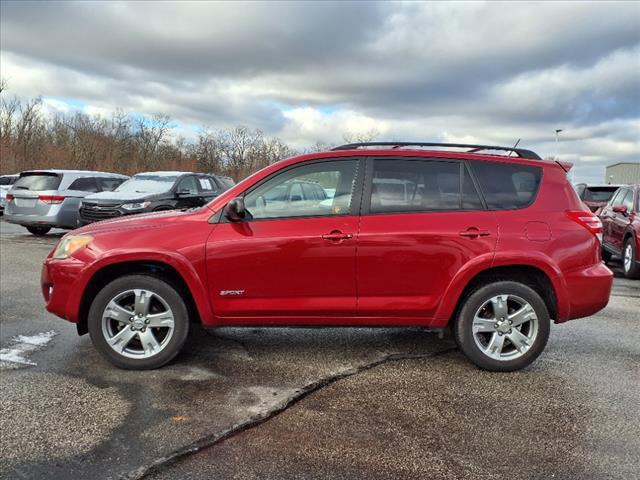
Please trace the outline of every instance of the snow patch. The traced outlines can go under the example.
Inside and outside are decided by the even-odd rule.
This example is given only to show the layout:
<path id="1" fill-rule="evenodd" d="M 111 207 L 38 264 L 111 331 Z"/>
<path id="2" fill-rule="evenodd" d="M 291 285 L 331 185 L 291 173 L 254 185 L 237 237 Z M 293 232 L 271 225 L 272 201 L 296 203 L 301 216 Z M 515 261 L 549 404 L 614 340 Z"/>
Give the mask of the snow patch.
<path id="1" fill-rule="evenodd" d="M 36 366 L 37 364 L 28 358 L 32 353 L 45 347 L 57 333 L 54 331 L 47 332 L 42 332 L 32 336 L 20 335 L 15 336 L 11 341 L 11 346 L 6 348 L 0 349 L 0 369 L 10 368 L 14 368 L 18 365 Z"/>

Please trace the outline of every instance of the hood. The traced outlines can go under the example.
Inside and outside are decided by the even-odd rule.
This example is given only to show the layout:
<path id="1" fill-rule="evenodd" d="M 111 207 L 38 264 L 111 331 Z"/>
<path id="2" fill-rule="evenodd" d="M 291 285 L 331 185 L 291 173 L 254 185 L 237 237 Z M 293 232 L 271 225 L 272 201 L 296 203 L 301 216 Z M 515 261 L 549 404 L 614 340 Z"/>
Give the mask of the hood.
<path id="1" fill-rule="evenodd" d="M 71 234 L 96 234 L 122 230 L 156 228 L 178 221 L 182 221 L 186 216 L 202 215 L 209 216 L 213 213 L 205 207 L 194 210 L 183 211 L 181 210 L 175 210 L 129 215 L 86 225 L 72 231 Z"/>
<path id="2" fill-rule="evenodd" d="M 142 193 L 120 192 L 113 191 L 109 192 L 100 192 L 88 195 L 83 200 L 99 203 L 119 202 L 120 203 L 134 202 L 146 200 L 153 200 L 159 198 L 166 197 L 170 192 L 154 193 Z"/>

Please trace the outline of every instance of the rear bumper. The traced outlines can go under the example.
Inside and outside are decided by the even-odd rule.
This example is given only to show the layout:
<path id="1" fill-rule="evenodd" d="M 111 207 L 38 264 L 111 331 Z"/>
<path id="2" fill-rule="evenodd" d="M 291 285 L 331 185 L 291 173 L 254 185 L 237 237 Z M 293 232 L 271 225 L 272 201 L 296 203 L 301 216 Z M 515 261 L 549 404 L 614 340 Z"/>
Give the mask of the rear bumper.
<path id="1" fill-rule="evenodd" d="M 59 215 L 42 215 L 20 214 L 10 213 L 9 211 L 5 211 L 4 220 L 8 222 L 24 226 L 39 226 L 62 227 L 66 227 L 60 223 Z"/>
<path id="2" fill-rule="evenodd" d="M 567 273 L 564 275 L 566 284 L 566 292 L 569 308 L 567 317 L 563 319 L 559 319 L 559 322 L 586 317 L 594 314 L 603 309 L 608 304 L 613 281 L 613 273 L 602 262 L 587 268 Z"/>

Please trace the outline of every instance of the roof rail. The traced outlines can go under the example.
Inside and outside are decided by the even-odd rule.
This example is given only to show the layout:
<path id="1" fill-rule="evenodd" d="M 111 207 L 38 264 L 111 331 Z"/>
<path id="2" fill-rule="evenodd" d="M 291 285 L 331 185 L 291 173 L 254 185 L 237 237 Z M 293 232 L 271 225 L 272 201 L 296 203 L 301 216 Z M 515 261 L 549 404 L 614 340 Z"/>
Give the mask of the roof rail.
<path id="1" fill-rule="evenodd" d="M 335 147 L 331 151 L 350 150 L 365 147 L 389 147 L 393 149 L 397 149 L 405 147 L 440 147 L 463 148 L 469 149 L 467 153 L 474 153 L 486 150 L 501 150 L 516 153 L 519 157 L 527 159 L 533 159 L 540 160 L 541 158 L 534 152 L 530 150 L 514 147 L 494 146 L 467 144 L 445 143 L 419 142 L 363 142 L 359 143 L 351 143 Z"/>

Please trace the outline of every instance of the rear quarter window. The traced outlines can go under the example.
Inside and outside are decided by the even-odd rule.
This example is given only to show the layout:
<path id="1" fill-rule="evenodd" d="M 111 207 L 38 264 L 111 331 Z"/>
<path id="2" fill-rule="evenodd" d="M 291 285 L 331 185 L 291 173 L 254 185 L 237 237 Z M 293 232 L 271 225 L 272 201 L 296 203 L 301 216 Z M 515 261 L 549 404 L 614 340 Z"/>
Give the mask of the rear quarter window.
<path id="1" fill-rule="evenodd" d="M 57 190 L 60 185 L 62 179 L 61 175 L 48 173 L 29 173 L 21 176 L 13 185 L 13 189 L 36 191 L 53 190 Z"/>
<path id="2" fill-rule="evenodd" d="M 524 208 L 531 204 L 535 199 L 539 188 L 542 176 L 542 168 L 534 166 L 494 162 L 472 161 L 470 165 L 476 177 L 489 209 L 494 210 L 506 210 Z"/>

